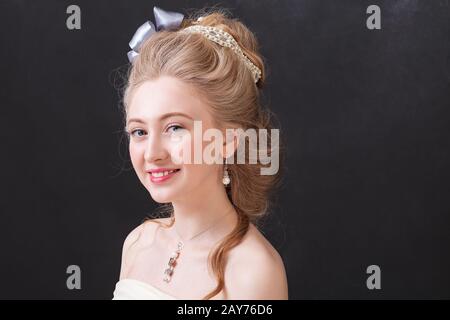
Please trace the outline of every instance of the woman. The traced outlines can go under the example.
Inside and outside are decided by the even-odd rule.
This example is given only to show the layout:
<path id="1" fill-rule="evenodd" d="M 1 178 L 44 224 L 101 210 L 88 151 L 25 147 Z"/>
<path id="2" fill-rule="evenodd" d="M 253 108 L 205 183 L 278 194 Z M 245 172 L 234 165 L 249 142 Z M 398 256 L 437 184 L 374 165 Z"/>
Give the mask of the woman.
<path id="1" fill-rule="evenodd" d="M 201 123 L 201 133 L 216 129 L 226 135 L 225 129 L 271 129 L 270 112 L 260 107 L 258 90 L 262 88 L 264 80 L 264 67 L 255 36 L 238 20 L 229 18 L 219 9 L 198 17 L 198 13 L 187 19 L 180 13 L 165 11 L 155 6 L 156 28 L 149 22 L 138 29 L 130 44 L 133 50 L 128 55 L 132 63 L 124 96 L 126 131 L 129 136 L 129 148 L 132 164 L 140 181 L 156 202 L 163 204 L 161 209 L 166 211 L 166 217 L 149 219 L 132 231 L 124 241 L 120 279 L 114 292 L 114 299 L 288 299 L 288 287 L 285 269 L 281 257 L 255 225 L 267 212 L 269 195 L 280 181 L 280 173 L 261 175 L 262 163 L 240 163 L 235 161 L 238 148 L 244 146 L 238 133 L 225 137 L 212 157 L 221 158 L 222 163 L 206 163 L 186 160 L 195 158 L 195 125 Z M 201 151 L 206 151 L 208 143 L 203 139 L 200 143 Z M 269 134 L 267 152 L 274 152 Z"/>

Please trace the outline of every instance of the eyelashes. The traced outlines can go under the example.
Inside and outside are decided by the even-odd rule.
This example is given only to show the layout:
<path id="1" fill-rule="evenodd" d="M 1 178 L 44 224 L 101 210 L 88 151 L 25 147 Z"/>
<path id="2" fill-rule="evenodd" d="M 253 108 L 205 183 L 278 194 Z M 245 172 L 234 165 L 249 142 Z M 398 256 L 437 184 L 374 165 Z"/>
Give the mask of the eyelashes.
<path id="1" fill-rule="evenodd" d="M 128 131 L 128 135 L 135 136 L 135 133 L 140 132 L 145 132 L 145 130 L 141 129 L 136 129 L 129 132 Z M 179 129 L 183 129 L 185 128 L 179 125 L 171 125 L 167 127 L 166 131 L 168 131 L 172 128 Z M 175 132 L 180 130 L 175 130 L 171 132 Z M 137 137 L 142 137 L 142 135 L 138 135 Z"/>
<path id="2" fill-rule="evenodd" d="M 131 130 L 133 131 L 129 132 L 129 135 L 134 136 L 135 133 L 137 132 L 141 132 L 145 131 L 141 129 L 137 129 L 135 130 Z"/>
<path id="3" fill-rule="evenodd" d="M 182 126 L 178 125 L 170 125 L 167 129 L 173 128 L 184 129 Z"/>

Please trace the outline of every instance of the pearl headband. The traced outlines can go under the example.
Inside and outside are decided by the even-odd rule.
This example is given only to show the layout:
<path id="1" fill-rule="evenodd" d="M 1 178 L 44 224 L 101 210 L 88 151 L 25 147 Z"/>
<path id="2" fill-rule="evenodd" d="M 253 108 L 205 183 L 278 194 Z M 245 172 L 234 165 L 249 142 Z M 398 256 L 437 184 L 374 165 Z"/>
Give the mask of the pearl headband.
<path id="1" fill-rule="evenodd" d="M 158 31 L 163 30 L 173 30 L 178 28 L 181 24 L 184 18 L 182 13 L 166 11 L 155 6 L 154 11 L 156 26 L 150 21 L 146 22 L 138 28 L 131 40 L 129 45 L 132 50 L 128 52 L 127 57 L 132 64 L 138 54 L 139 56 L 139 50 L 143 42 L 153 34 Z M 193 25 L 180 30 L 179 32 L 188 33 L 200 33 L 208 39 L 222 46 L 231 48 L 244 63 L 253 75 L 254 82 L 257 83 L 261 76 L 261 71 L 243 52 L 241 48 L 234 38 L 230 34 L 219 28 L 209 26 Z M 204 18 L 200 16 L 195 23 L 199 22 Z"/>

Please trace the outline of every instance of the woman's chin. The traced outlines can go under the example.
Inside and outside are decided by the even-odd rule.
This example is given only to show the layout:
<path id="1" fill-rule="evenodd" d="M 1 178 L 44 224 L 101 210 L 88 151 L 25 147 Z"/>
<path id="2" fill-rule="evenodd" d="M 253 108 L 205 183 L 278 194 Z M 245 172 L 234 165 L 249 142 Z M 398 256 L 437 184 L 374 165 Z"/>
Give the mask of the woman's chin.
<path id="1" fill-rule="evenodd" d="M 153 200 L 158 203 L 166 203 L 173 202 L 175 198 L 175 196 L 172 192 L 168 193 L 164 192 L 160 192 L 150 191 L 150 194 Z"/>

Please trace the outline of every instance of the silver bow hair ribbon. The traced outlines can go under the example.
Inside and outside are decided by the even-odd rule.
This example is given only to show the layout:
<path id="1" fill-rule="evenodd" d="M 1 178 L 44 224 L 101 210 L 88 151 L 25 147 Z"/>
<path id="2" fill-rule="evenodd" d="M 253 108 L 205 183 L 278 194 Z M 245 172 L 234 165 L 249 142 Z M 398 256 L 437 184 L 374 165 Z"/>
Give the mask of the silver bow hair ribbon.
<path id="1" fill-rule="evenodd" d="M 181 13 L 176 12 L 166 11 L 158 7 L 154 6 L 153 10 L 156 24 L 156 29 L 154 24 L 150 21 L 146 22 L 138 28 L 129 43 L 129 45 L 132 50 L 127 53 L 128 59 L 132 63 L 137 55 L 139 55 L 139 50 L 142 44 L 147 39 L 153 34 L 161 30 L 170 30 L 175 29 L 180 26 L 185 16 Z"/>

